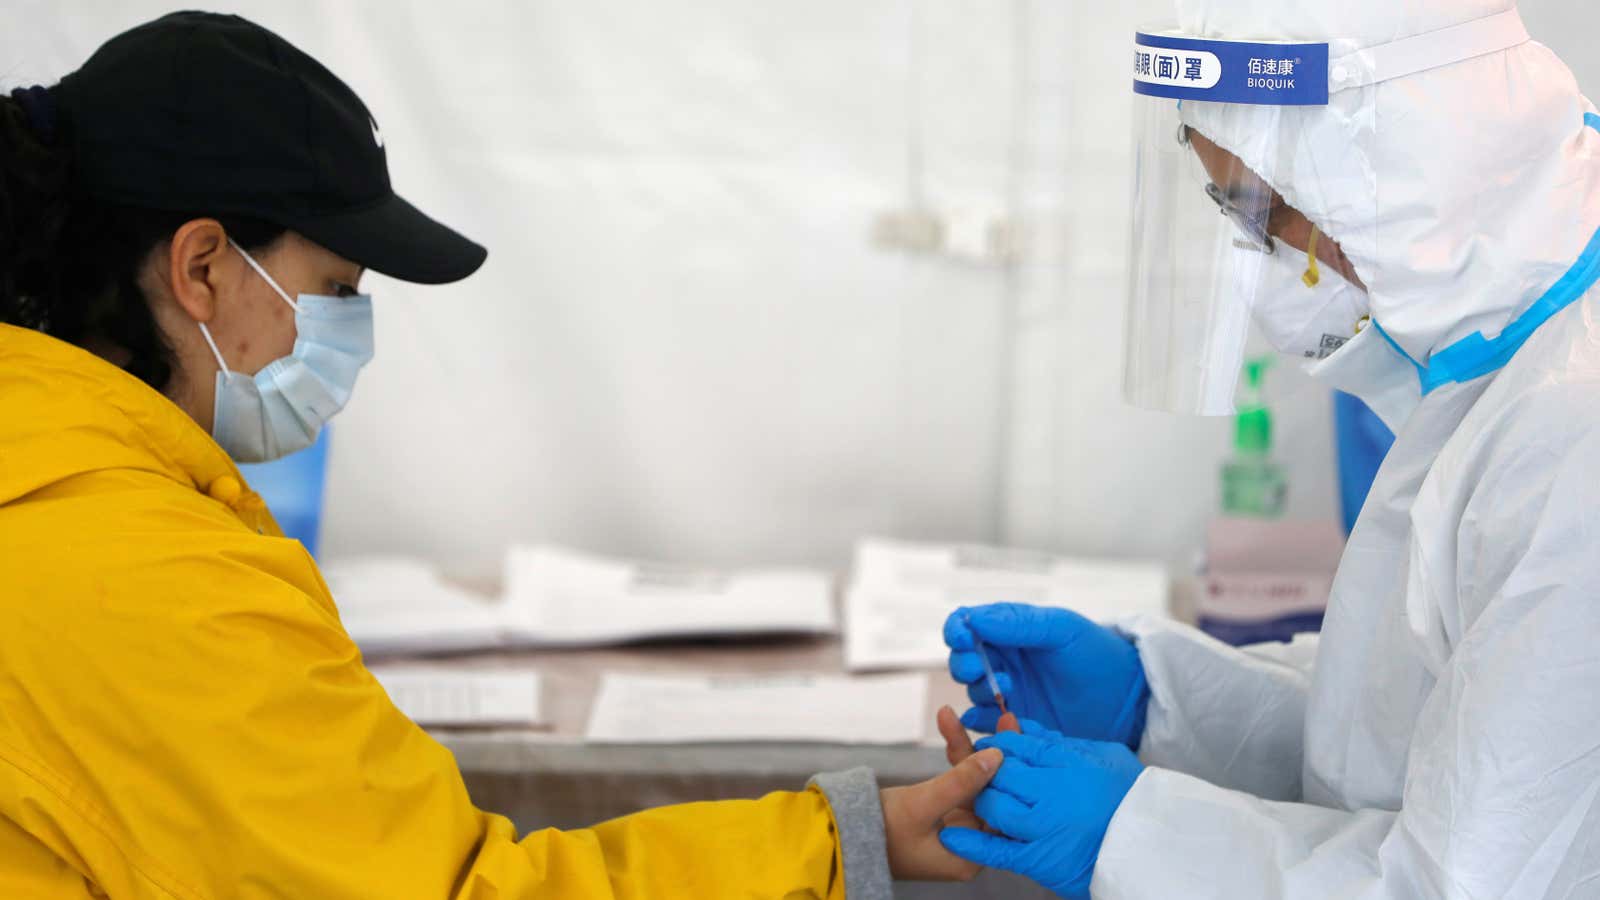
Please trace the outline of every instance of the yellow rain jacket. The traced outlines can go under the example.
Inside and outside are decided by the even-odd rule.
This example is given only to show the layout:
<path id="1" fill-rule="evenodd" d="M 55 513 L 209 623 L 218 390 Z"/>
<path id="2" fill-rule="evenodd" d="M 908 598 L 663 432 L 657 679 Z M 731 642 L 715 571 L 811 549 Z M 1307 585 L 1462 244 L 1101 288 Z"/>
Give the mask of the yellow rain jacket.
<path id="1" fill-rule="evenodd" d="M 844 898 L 844 859 L 828 797 L 820 790 L 654 809 L 578 831 L 543 830 L 519 839 L 511 822 L 473 807 L 451 754 L 396 709 L 361 661 L 312 558 L 278 528 L 222 449 L 177 406 L 121 370 L 73 346 L 31 331 L 0 325 L 0 899 L 13 900 L 280 898 L 331 900 L 386 898 Z"/>

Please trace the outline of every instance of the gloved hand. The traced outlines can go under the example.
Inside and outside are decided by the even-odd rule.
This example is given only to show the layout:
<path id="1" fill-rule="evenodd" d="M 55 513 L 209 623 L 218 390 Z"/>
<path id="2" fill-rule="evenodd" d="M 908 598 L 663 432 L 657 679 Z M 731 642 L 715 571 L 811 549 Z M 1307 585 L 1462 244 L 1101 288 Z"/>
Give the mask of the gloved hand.
<path id="1" fill-rule="evenodd" d="M 1145 768 L 1124 744 L 1081 740 L 1038 730 L 1025 722 L 1025 733 L 1004 733 L 978 741 L 979 748 L 1000 747 L 1007 755 L 1004 763 L 975 803 L 976 814 L 998 835 L 963 827 L 944 828 L 939 838 L 951 853 L 977 864 L 1016 872 L 1032 879 L 1066 899 L 1087 898 L 1098 855 L 1112 816 Z"/>
<path id="2" fill-rule="evenodd" d="M 1118 742 L 1136 749 L 1143 733 L 1149 691 L 1138 653 L 1131 641 L 1068 610 L 1017 604 L 995 604 L 955 610 L 946 620 L 943 637 L 952 650 L 948 667 L 955 681 L 969 685 L 968 693 L 975 705 L 961 717 L 962 724 L 975 731 L 995 732 L 1000 712 L 985 679 L 982 663 L 974 649 L 974 633 L 983 641 L 1010 711 L 1071 737 Z"/>

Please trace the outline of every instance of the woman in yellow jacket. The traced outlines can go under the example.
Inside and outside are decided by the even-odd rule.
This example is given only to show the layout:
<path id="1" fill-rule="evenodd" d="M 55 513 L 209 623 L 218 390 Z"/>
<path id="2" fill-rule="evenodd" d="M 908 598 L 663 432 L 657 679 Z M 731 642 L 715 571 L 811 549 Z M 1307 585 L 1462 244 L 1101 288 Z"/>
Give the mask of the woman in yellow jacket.
<path id="1" fill-rule="evenodd" d="M 234 463 L 274 458 L 304 446 L 342 405 L 371 349 L 371 300 L 355 292 L 365 267 L 421 284 L 461 280 L 481 265 L 486 251 L 403 202 L 389 187 L 382 132 L 356 96 L 324 68 L 273 34 L 237 18 L 184 12 L 119 35 L 56 87 L 19 89 L 0 101 L 0 898 L 306 898 L 888 898 L 890 878 L 970 878 L 971 868 L 942 851 L 936 831 L 987 783 L 999 751 L 976 755 L 930 783 L 880 792 L 866 770 L 820 776 L 803 792 L 650 810 L 583 830 L 517 835 L 508 820 L 474 808 L 450 754 L 397 711 L 362 663 L 311 557 L 281 533 Z"/>

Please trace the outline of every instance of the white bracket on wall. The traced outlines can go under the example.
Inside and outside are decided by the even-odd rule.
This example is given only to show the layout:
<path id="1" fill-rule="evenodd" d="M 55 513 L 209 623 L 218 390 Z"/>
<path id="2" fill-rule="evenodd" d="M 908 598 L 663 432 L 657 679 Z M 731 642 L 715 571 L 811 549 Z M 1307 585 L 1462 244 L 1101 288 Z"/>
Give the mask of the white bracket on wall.
<path id="1" fill-rule="evenodd" d="M 1019 260 L 1024 247 L 1023 230 L 1015 220 L 998 212 L 970 210 L 942 213 L 927 209 L 902 209 L 880 213 L 873 222 L 871 239 L 874 246 L 884 250 L 931 256 L 982 265 L 1007 266 Z"/>

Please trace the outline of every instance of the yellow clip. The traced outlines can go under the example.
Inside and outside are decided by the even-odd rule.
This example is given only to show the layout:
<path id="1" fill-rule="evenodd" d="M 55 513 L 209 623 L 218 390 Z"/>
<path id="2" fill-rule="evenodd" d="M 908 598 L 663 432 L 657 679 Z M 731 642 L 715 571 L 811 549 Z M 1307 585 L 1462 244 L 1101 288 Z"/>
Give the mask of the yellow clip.
<path id="1" fill-rule="evenodd" d="M 1319 262 L 1316 253 L 1319 234 L 1319 229 L 1313 225 L 1308 244 L 1307 252 L 1309 259 L 1309 265 L 1302 277 L 1303 283 L 1309 288 L 1315 288 L 1320 282 Z"/>

